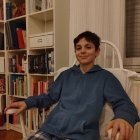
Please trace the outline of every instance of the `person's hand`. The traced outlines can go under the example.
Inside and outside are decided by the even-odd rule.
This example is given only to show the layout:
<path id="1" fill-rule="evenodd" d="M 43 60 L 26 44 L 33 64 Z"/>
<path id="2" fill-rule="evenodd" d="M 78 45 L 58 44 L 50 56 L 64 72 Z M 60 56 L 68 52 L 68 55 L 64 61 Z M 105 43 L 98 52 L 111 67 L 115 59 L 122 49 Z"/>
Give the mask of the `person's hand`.
<path id="1" fill-rule="evenodd" d="M 18 115 L 24 111 L 27 107 L 26 103 L 24 101 L 20 101 L 18 102 L 14 102 L 7 107 L 5 108 L 4 112 L 7 113 L 5 112 L 9 109 L 16 108 L 18 110 L 13 114 Z"/>
<path id="2" fill-rule="evenodd" d="M 128 122 L 123 119 L 115 119 L 111 121 L 110 121 L 108 125 L 106 126 L 105 130 L 105 134 L 106 138 L 108 135 L 108 130 L 111 129 L 112 129 L 111 140 L 115 140 L 116 136 L 116 134 L 119 132 L 120 133 L 119 140 L 130 140 L 132 136 L 133 132 L 133 128 Z"/>

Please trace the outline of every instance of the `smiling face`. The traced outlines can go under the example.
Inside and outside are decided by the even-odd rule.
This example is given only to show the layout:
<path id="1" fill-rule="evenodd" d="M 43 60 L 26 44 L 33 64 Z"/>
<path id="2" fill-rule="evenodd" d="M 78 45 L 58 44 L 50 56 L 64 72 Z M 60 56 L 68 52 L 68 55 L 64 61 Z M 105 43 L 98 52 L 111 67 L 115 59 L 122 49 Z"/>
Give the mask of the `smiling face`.
<path id="1" fill-rule="evenodd" d="M 99 54 L 100 50 L 101 49 L 96 49 L 94 44 L 93 43 L 88 41 L 84 38 L 81 38 L 77 44 L 76 43 L 75 49 L 75 53 L 76 57 L 80 64 L 80 66 L 85 66 L 92 67 L 94 65 L 95 59 Z"/>

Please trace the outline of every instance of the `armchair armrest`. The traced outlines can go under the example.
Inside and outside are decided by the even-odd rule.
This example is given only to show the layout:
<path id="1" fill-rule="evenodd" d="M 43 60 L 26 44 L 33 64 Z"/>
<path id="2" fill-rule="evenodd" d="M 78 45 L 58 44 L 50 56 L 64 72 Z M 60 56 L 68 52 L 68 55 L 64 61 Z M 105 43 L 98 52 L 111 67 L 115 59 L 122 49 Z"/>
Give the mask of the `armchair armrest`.
<path id="1" fill-rule="evenodd" d="M 26 133 L 25 125 L 23 119 L 23 115 L 21 114 L 19 115 L 20 119 L 20 123 L 22 131 L 23 138 L 25 138 L 27 136 Z M 9 108 L 6 112 L 7 115 L 11 115 L 15 113 L 18 109 L 14 108 L 10 109 Z"/>
<path id="2" fill-rule="evenodd" d="M 14 108 L 10 109 L 9 108 L 6 112 L 7 115 L 11 115 L 15 113 L 18 109 Z"/>

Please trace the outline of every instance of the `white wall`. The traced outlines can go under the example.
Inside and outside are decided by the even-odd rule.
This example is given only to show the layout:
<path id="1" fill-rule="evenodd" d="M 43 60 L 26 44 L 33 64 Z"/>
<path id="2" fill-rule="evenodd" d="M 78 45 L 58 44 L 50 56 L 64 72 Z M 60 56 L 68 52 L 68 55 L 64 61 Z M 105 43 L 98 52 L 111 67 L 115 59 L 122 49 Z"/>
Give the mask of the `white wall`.
<path id="1" fill-rule="evenodd" d="M 118 46 L 118 47 L 121 52 L 121 53 L 123 57 L 124 49 L 124 26 L 125 0 L 70 0 L 70 50 L 70 63 L 71 65 L 74 59 L 74 53 L 73 40 L 75 36 L 76 36 L 80 33 L 86 30 L 90 30 L 98 34 L 101 38 L 101 39 L 105 39 L 111 41 Z"/>

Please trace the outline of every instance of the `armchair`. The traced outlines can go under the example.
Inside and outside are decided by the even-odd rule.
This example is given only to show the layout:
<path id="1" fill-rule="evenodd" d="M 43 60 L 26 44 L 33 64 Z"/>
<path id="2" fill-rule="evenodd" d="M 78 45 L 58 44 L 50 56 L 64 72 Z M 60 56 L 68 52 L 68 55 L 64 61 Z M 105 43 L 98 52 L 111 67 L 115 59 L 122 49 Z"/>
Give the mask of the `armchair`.
<path id="1" fill-rule="evenodd" d="M 129 90 L 131 86 L 131 81 L 137 78 L 140 80 L 140 75 L 135 72 L 124 69 L 123 70 L 123 65 L 120 53 L 117 47 L 112 43 L 108 41 L 103 40 L 101 46 L 101 54 L 99 58 L 97 59 L 96 63 L 100 64 L 100 65 L 114 74 L 118 79 L 121 83 L 123 87 L 129 95 Z M 103 109 L 100 120 L 100 140 L 111 140 L 111 130 L 108 131 L 108 138 L 105 138 L 104 135 L 104 128 L 107 123 L 108 122 L 112 119 L 114 115 L 111 106 L 107 103 L 106 103 Z M 23 138 L 24 138 L 27 136 L 25 127 L 23 122 L 22 113 L 20 116 L 20 122 L 22 130 Z M 63 71 L 67 69 L 69 67 L 64 67 L 60 69 L 55 73 L 55 78 Z M 5 113 L 9 114 L 13 114 L 16 110 L 17 109 L 10 109 Z M 119 139 L 119 134 L 118 132 L 116 139 L 117 140 Z M 78 63 L 75 60 L 74 64 Z M 36 125 L 34 120 L 34 126 Z"/>

